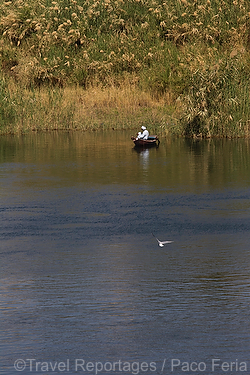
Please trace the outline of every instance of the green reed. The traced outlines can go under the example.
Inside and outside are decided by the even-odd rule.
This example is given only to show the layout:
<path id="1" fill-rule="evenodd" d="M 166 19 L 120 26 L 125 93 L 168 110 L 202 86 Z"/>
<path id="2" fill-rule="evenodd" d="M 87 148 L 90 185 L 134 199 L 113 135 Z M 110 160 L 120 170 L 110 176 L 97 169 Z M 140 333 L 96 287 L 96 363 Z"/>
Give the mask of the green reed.
<path id="1" fill-rule="evenodd" d="M 1 123 L 18 123 L 21 128 L 20 119 L 29 124 L 28 128 L 40 128 L 81 127 L 85 120 L 80 118 L 78 105 L 68 99 L 68 104 L 63 99 L 68 96 L 68 89 L 72 88 L 72 94 L 79 87 L 90 92 L 94 86 L 99 94 L 110 87 L 123 88 L 128 85 L 140 91 L 149 93 L 155 102 L 154 108 L 161 108 L 160 112 L 170 111 L 167 116 L 175 119 L 171 126 L 165 120 L 165 114 L 156 121 L 159 127 L 169 132 L 192 136 L 239 136 L 248 135 L 248 122 L 249 84 L 248 79 L 250 38 L 249 3 L 244 0 L 170 0 L 165 2 L 158 0 L 84 0 L 13 0 L 0 3 L 0 63 L 2 75 L 11 88 L 10 93 L 6 82 L 0 98 L 8 102 L 1 114 Z M 102 102 L 99 109 L 101 121 L 94 115 L 96 127 L 104 123 L 114 127 L 115 117 L 119 123 L 119 114 L 115 116 L 117 108 L 110 108 L 110 112 L 104 114 Z M 150 121 L 153 111 L 143 112 L 139 104 L 133 115 L 140 119 L 142 112 L 146 116 L 143 121 Z M 132 120 L 127 122 L 119 105 L 120 119 L 129 126 Z M 21 90 L 30 90 L 30 94 L 25 97 L 19 95 Z M 40 111 L 46 114 L 46 121 L 39 115 Z M 47 90 L 47 94 L 40 95 L 39 90 Z M 52 96 L 51 101 L 43 98 Z"/>
<path id="2" fill-rule="evenodd" d="M 16 102 L 12 99 L 7 85 L 6 84 L 5 79 L 1 78 L 0 79 L 0 130 L 5 129 L 15 122 L 17 114 L 17 109 Z"/>

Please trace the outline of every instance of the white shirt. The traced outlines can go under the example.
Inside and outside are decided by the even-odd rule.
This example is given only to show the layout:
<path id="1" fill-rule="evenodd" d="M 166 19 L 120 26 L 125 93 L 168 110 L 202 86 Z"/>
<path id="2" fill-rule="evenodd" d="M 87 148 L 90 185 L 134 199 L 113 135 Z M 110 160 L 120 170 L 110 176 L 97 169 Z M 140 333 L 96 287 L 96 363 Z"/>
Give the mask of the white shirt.
<path id="1" fill-rule="evenodd" d="M 141 133 L 140 131 L 138 134 L 138 139 L 143 139 L 147 140 L 149 136 L 149 133 L 147 129 L 145 130 Z"/>

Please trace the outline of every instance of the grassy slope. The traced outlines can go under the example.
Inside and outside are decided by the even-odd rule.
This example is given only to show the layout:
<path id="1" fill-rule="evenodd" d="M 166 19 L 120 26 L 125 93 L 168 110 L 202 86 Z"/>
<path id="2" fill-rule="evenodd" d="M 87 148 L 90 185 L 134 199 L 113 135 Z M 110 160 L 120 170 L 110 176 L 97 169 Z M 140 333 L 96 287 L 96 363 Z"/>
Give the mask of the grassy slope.
<path id="1" fill-rule="evenodd" d="M 133 127 L 134 121 L 138 124 L 144 123 L 153 129 L 184 135 L 223 136 L 247 136 L 249 131 L 249 67 L 250 29 L 248 1 L 240 0 L 169 0 L 165 2 L 158 0 L 57 0 L 13 0 L 0 3 L 0 62 L 2 70 L 0 85 L 0 125 L 3 132 L 30 129 L 75 128 L 100 127 Z"/>

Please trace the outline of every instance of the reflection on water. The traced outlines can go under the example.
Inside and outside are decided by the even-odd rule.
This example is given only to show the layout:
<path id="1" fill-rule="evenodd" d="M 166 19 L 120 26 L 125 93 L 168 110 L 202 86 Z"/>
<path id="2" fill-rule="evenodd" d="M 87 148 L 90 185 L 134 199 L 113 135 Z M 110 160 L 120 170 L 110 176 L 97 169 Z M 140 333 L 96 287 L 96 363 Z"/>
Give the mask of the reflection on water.
<path id="1" fill-rule="evenodd" d="M 2 137 L 0 143 L 1 246 L 0 250 L 1 272 L 0 276 L 1 294 L 0 300 L 1 348 L 0 360 L 2 374 L 17 374 L 14 364 L 18 358 L 26 360 L 26 373 L 43 374 L 62 373 L 58 369 L 34 367 L 36 363 L 65 362 L 64 373 L 83 373 L 82 367 L 75 368 L 75 358 L 87 361 L 145 363 L 149 364 L 147 374 L 183 373 L 180 367 L 171 368 L 171 360 L 204 362 L 206 366 L 202 374 L 222 373 L 219 366 L 212 371 L 212 361 L 217 358 L 225 362 L 246 361 L 250 370 L 249 353 L 250 344 L 249 331 L 249 270 L 250 262 L 249 239 L 249 190 L 250 182 L 248 149 L 250 142 L 243 140 L 214 140 L 198 141 L 178 139 L 162 139 L 159 147 L 139 152 L 135 150 L 127 132 L 85 133 L 71 133 L 37 134 L 18 137 Z M 175 240 L 171 245 L 159 248 L 151 232 L 162 238 Z M 101 372 L 116 374 L 137 372 L 116 370 Z M 229 374 L 238 374 L 239 370 L 235 368 Z"/>
<path id="2" fill-rule="evenodd" d="M 140 178 L 147 169 L 149 179 L 142 181 L 150 186 L 177 189 L 191 190 L 226 187 L 238 185 L 248 187 L 249 179 L 249 141 L 243 140 L 207 140 L 199 141 L 180 139 L 172 139 L 162 140 L 158 148 L 149 149 L 139 152 L 132 147 L 132 143 L 127 132 L 87 133 L 56 133 L 51 134 L 29 135 L 17 137 L 2 137 L 0 147 L 1 177 L 5 178 L 5 171 L 12 173 L 12 177 L 16 179 L 18 184 L 25 184 L 25 188 L 35 184 L 40 187 L 72 185 L 71 181 L 82 183 L 101 184 L 140 184 Z"/>

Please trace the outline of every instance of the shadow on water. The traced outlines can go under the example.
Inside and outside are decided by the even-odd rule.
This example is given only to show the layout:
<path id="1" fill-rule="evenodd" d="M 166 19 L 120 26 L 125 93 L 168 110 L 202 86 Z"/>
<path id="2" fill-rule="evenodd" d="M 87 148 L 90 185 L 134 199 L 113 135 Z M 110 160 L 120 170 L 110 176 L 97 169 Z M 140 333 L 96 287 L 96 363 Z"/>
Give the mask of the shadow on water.
<path id="1" fill-rule="evenodd" d="M 1 247 L 0 251 L 1 273 L 0 277 L 1 295 L 0 299 L 1 349 L 0 359 L 2 374 L 15 375 L 14 363 L 19 358 L 24 359 L 30 374 L 55 373 L 45 365 L 65 362 L 65 373 L 83 372 L 82 368 L 75 368 L 75 359 L 103 363 L 127 362 L 126 373 L 140 373 L 130 367 L 133 363 L 148 364 L 147 373 L 183 373 L 180 367 L 171 368 L 172 359 L 190 362 L 205 362 L 204 374 L 221 373 L 219 366 L 212 370 L 212 361 L 216 358 L 223 362 L 248 361 L 250 344 L 249 335 L 249 273 L 250 181 L 249 140 L 216 140 L 162 139 L 158 148 L 135 151 L 129 133 L 125 132 L 32 134 L 18 137 L 1 137 L 0 144 Z M 174 240 L 172 244 L 159 249 L 151 231 L 162 240 Z M 121 375 L 122 370 L 116 367 L 109 373 Z M 238 374 L 239 370 L 233 368 L 230 374 Z M 34 359 L 31 365 L 28 358 Z"/>

